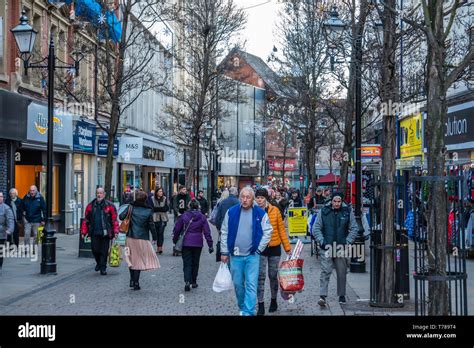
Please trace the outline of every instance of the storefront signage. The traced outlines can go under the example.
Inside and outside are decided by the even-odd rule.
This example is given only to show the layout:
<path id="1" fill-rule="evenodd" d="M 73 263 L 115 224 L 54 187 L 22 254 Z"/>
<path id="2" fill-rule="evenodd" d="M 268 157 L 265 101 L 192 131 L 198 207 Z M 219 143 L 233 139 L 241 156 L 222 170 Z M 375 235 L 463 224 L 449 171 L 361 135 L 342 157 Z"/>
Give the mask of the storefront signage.
<path id="1" fill-rule="evenodd" d="M 448 145 L 448 149 L 466 149 L 474 147 L 474 102 L 470 102 L 451 107 L 448 110 L 445 126 L 445 144 Z"/>
<path id="2" fill-rule="evenodd" d="M 80 152 L 94 154 L 95 152 L 95 145 L 96 129 L 94 125 L 79 120 L 76 124 L 73 136 L 73 142 L 74 152 Z"/>
<path id="3" fill-rule="evenodd" d="M 243 175 L 259 175 L 260 171 L 260 167 L 259 162 L 254 162 L 256 163 L 240 163 L 240 174 Z"/>
<path id="4" fill-rule="evenodd" d="M 35 103 L 31 103 L 28 107 L 27 139 L 44 143 L 47 143 L 48 119 L 48 110 L 47 106 Z M 59 113 L 58 111 L 55 111 L 53 117 L 54 132 L 53 136 L 54 144 L 59 145 L 64 145 L 70 147 L 74 146 L 73 145 L 71 134 L 73 134 L 73 119 L 72 115 Z"/>
<path id="5" fill-rule="evenodd" d="M 100 135 L 98 141 L 98 156 L 107 156 L 108 142 L 108 136 L 104 135 Z M 114 143 L 113 156 L 116 157 L 118 156 L 119 148 L 119 143 L 118 139 L 115 139 Z"/>
<path id="6" fill-rule="evenodd" d="M 294 159 L 287 159 L 283 161 L 283 159 L 279 159 L 277 160 L 268 160 L 269 168 L 270 170 L 277 171 L 282 171 L 283 167 L 283 162 L 284 162 L 284 171 L 296 171 L 297 167 L 296 160 Z"/>
<path id="7" fill-rule="evenodd" d="M 379 162 L 381 159 L 382 153 L 382 149 L 380 145 L 378 144 L 371 144 L 369 145 L 362 145 L 361 148 L 361 154 L 362 162 L 366 163 L 371 162 Z"/>
<path id="8" fill-rule="evenodd" d="M 400 158 L 408 158 L 423 155 L 422 140 L 422 118 L 421 113 L 413 116 L 408 117 L 400 121 Z"/>
<path id="9" fill-rule="evenodd" d="M 135 137 L 121 137 L 120 139 L 119 154 L 123 159 L 127 160 L 129 158 L 139 159 L 143 158 L 143 138 Z"/>
<path id="10" fill-rule="evenodd" d="M 159 161 L 164 161 L 164 150 L 159 149 L 150 147 L 148 146 L 143 146 L 143 158 L 146 159 L 154 160 Z"/>

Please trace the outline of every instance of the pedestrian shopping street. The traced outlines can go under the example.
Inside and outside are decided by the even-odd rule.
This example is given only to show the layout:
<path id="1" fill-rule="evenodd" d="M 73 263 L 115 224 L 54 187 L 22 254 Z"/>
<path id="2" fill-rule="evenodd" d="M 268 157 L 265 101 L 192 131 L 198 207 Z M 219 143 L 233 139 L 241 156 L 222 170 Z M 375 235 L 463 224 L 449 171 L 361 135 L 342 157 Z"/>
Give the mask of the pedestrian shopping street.
<path id="1" fill-rule="evenodd" d="M 185 293 L 181 257 L 172 257 L 171 224 L 166 229 L 165 236 L 164 253 L 159 257 L 161 268 L 155 271 L 143 272 L 140 279 L 141 291 L 133 291 L 128 287 L 129 273 L 125 262 L 118 268 L 108 267 L 106 277 L 94 271 L 95 262 L 93 258 L 78 258 L 78 245 L 79 235 L 57 235 L 57 263 L 58 275 L 39 275 L 41 257 L 34 263 L 28 259 L 12 258 L 5 261 L 1 278 L 0 307 L 0 315 L 150 315 L 154 316 L 171 315 L 238 315 L 234 291 L 218 293 L 212 291 L 212 286 L 219 264 L 215 260 L 215 253 L 210 255 L 203 247 L 197 288 Z M 305 288 L 303 292 L 295 295 L 295 301 L 291 303 L 278 297 L 279 311 L 265 315 L 290 316 L 309 315 L 313 316 L 342 315 L 414 315 L 413 300 L 407 302 L 402 309 L 376 309 L 369 306 L 369 273 L 348 273 L 347 296 L 347 304 L 342 306 L 337 302 L 336 289 L 336 275 L 334 271 L 329 284 L 328 307 L 322 310 L 318 304 L 319 290 L 320 260 L 310 255 L 310 244 L 305 244 L 303 251 Z M 474 288 L 474 259 L 468 261 L 468 288 Z M 269 286 L 267 278 L 265 293 L 266 311 L 270 302 Z M 474 312 L 474 299 L 469 296 L 469 314 Z M 213 227 L 213 239 L 216 240 L 217 232 Z M 412 296 L 414 284 L 410 278 Z M 367 259 L 367 271 L 371 259 Z"/>

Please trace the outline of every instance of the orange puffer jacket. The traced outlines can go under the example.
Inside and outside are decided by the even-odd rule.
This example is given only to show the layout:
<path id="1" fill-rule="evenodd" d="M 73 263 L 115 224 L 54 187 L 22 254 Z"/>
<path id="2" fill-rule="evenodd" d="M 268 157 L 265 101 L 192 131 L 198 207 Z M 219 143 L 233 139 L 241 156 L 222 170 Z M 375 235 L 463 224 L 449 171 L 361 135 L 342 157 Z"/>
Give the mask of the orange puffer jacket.
<path id="1" fill-rule="evenodd" d="M 269 204 L 267 213 L 271 224 L 273 228 L 271 239 L 268 245 L 270 247 L 279 246 L 277 245 L 283 244 L 285 252 L 291 251 L 291 248 L 281 215 L 280 210 L 272 204 Z"/>

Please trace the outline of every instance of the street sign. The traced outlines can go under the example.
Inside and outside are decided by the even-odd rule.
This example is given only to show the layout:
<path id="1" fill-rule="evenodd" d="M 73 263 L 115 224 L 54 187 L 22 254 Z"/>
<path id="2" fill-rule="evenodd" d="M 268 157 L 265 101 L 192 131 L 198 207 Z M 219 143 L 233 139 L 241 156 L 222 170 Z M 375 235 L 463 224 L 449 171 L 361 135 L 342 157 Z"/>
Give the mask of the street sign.
<path id="1" fill-rule="evenodd" d="M 290 237 L 302 236 L 306 236 L 307 232 L 307 208 L 288 208 L 288 229 Z"/>

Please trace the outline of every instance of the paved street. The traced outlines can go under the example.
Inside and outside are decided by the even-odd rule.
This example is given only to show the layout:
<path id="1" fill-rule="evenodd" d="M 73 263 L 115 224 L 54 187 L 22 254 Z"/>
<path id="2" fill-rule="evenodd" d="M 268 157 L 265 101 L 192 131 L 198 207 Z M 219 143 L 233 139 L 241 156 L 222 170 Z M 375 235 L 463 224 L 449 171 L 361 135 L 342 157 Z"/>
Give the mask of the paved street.
<path id="1" fill-rule="evenodd" d="M 161 268 L 155 271 L 143 272 L 140 281 L 141 291 L 133 291 L 128 287 L 129 275 L 125 262 L 118 268 L 108 268 L 108 276 L 101 276 L 93 270 L 95 262 L 91 259 L 77 257 L 78 235 L 58 235 L 58 276 L 39 276 L 39 260 L 33 263 L 25 259 L 6 259 L 0 282 L 0 313 L 4 315 L 201 315 L 238 315 L 234 292 L 216 293 L 212 291 L 212 283 L 218 268 L 214 254 L 209 255 L 207 248 L 203 249 L 198 280 L 199 287 L 189 292 L 185 293 L 181 258 L 171 256 L 171 224 L 166 231 L 165 253 L 160 258 Z M 327 309 L 322 309 L 317 305 L 320 267 L 317 258 L 310 256 L 310 247 L 308 243 L 303 251 L 305 284 L 305 291 L 297 295 L 295 303 L 290 303 L 278 298 L 279 310 L 271 315 L 414 315 L 413 303 L 407 303 L 404 308 L 390 311 L 368 307 L 369 289 L 369 274 L 348 274 L 348 304 L 341 308 L 335 295 L 335 272 L 331 280 L 329 292 L 329 305 Z M 267 280 L 266 299 L 266 309 L 269 304 L 269 289 Z M 470 277 L 468 289 L 474 288 Z M 469 266 L 472 272 L 474 264 L 470 259 Z M 214 228 L 213 237 L 217 233 Z M 473 304 L 471 299 L 470 304 L 471 309 Z"/>

